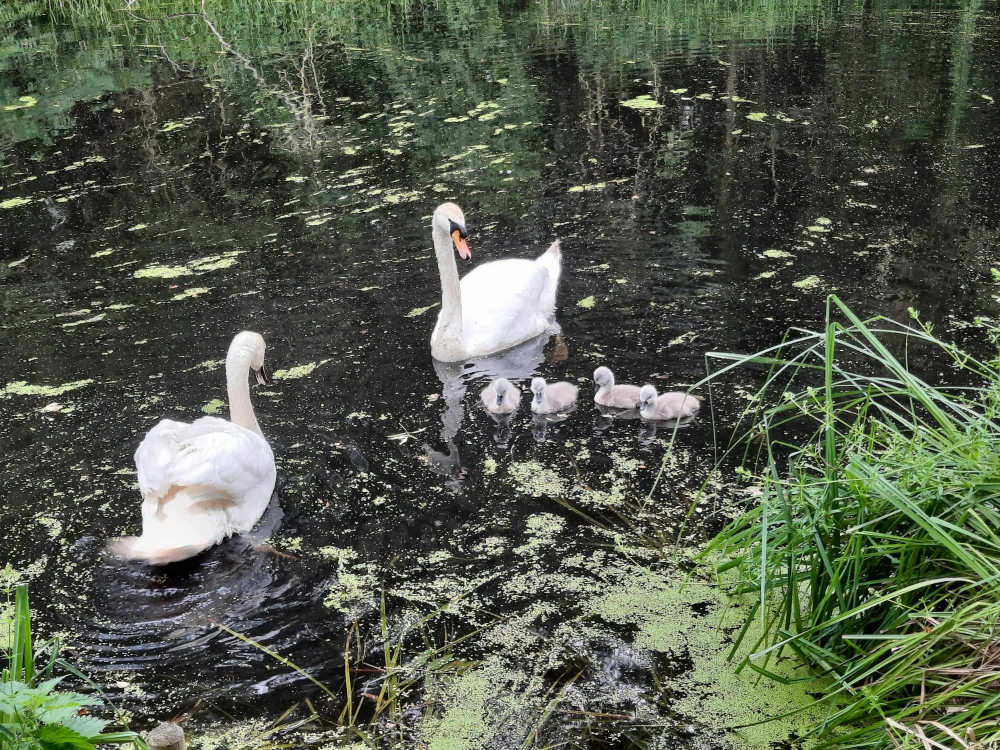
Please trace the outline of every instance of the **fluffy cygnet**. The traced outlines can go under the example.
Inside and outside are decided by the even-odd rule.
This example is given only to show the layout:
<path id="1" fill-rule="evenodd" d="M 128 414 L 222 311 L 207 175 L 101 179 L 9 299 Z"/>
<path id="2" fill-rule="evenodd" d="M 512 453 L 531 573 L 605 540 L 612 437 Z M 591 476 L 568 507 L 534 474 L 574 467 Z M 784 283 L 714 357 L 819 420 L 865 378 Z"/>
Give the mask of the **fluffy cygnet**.
<path id="1" fill-rule="evenodd" d="M 543 378 L 537 377 L 531 381 L 531 389 L 533 396 L 531 403 L 532 412 L 543 414 L 564 411 L 576 403 L 579 388 L 569 382 L 563 381 L 547 384 Z"/>
<path id="2" fill-rule="evenodd" d="M 654 386 L 647 384 L 640 389 L 640 416 L 645 420 L 671 420 L 694 417 L 700 409 L 700 402 L 696 397 L 678 391 L 665 393 L 658 396 Z"/>
<path id="3" fill-rule="evenodd" d="M 493 380 L 481 393 L 481 400 L 489 412 L 497 414 L 506 414 L 514 412 L 519 406 L 521 394 L 519 389 L 506 379 L 501 377 Z"/>
<path id="4" fill-rule="evenodd" d="M 594 373 L 594 379 L 597 389 L 594 398 L 595 403 L 608 407 L 626 409 L 634 409 L 639 406 L 640 396 L 640 387 L 632 385 L 615 385 L 614 375 L 609 368 L 603 366 L 596 369 Z"/>

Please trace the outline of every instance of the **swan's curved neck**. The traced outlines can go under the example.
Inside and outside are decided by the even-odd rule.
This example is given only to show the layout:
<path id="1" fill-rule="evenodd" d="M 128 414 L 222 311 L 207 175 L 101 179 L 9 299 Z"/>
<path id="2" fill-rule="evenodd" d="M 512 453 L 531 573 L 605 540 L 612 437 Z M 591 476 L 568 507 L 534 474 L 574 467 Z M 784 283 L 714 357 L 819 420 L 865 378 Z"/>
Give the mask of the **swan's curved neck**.
<path id="1" fill-rule="evenodd" d="M 459 275 L 451 240 L 447 232 L 435 223 L 433 230 L 433 240 L 438 263 L 442 292 L 442 305 L 438 322 L 439 330 L 438 334 L 439 340 L 460 345 L 462 341 L 462 306 Z"/>
<path id="2" fill-rule="evenodd" d="M 249 392 L 248 375 L 253 355 L 251 350 L 232 347 L 228 353 L 226 363 L 226 372 L 230 419 L 232 423 L 257 433 L 263 437 L 260 427 L 256 419 Z"/>

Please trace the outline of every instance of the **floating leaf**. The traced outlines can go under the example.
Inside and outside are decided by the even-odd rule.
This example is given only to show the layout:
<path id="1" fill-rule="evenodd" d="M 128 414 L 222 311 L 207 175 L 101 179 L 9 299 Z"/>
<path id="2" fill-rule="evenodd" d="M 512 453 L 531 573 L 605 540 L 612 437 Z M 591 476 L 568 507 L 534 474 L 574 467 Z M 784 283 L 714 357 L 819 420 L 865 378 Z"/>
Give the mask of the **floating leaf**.
<path id="1" fill-rule="evenodd" d="M 589 296 L 585 298 L 578 301 L 577 304 L 580 307 L 586 309 L 590 309 L 594 307 L 596 303 L 595 296 Z"/>
<path id="2" fill-rule="evenodd" d="M 225 406 L 225 401 L 217 398 L 214 398 L 202 407 L 202 411 L 207 414 L 212 415 L 219 413 L 220 409 Z"/>
<path id="3" fill-rule="evenodd" d="M 20 104 L 8 105 L 4 107 L 4 111 L 10 111 L 32 107 L 38 104 L 38 99 L 32 96 L 28 95 L 17 98 Z"/>
<path id="4" fill-rule="evenodd" d="M 794 287 L 805 290 L 809 290 L 819 286 L 821 282 L 818 276 L 814 275 L 809 276 L 809 277 L 793 283 Z"/>
<path id="5" fill-rule="evenodd" d="M 756 122 L 763 122 L 766 117 L 767 117 L 767 113 L 761 112 L 755 112 L 746 115 L 747 119 Z"/>
<path id="6" fill-rule="evenodd" d="M 441 303 L 435 303 L 424 307 L 419 307 L 411 309 L 405 316 L 406 317 L 411 318 L 419 316 Z"/>
<path id="7" fill-rule="evenodd" d="M 649 95 L 641 95 L 632 99 L 623 101 L 621 102 L 622 106 L 640 110 L 645 109 L 654 109 L 664 106 L 658 103 Z"/>
<path id="8" fill-rule="evenodd" d="M 761 254 L 765 257 L 775 259 L 790 258 L 794 257 L 792 254 L 786 251 L 775 249 L 767 249 Z"/>

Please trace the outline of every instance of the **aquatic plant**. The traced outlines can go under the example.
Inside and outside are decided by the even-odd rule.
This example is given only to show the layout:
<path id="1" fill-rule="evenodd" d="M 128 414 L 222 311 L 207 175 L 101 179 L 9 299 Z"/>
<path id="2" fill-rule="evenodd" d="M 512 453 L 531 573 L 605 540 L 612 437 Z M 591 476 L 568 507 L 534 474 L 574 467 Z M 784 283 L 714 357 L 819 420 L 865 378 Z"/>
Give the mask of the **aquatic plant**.
<path id="1" fill-rule="evenodd" d="M 66 676 L 52 677 L 57 666 L 79 677 L 99 689 L 78 670 L 59 658 L 59 643 L 51 640 L 36 647 L 32 642 L 30 610 L 27 585 L 23 584 L 16 587 L 12 617 L 5 619 L 0 615 L 0 629 L 9 631 L 4 654 L 6 665 L 0 678 L 0 748 L 56 750 L 86 750 L 102 744 L 130 744 L 145 749 L 145 742 L 132 731 L 105 733 L 104 729 L 112 722 L 87 714 L 104 706 L 100 699 L 67 690 L 56 689 Z M 35 655 L 48 650 L 48 659 L 44 665 L 36 662 Z"/>
<path id="2" fill-rule="evenodd" d="M 877 317 L 863 322 L 837 296 L 830 296 L 823 331 L 792 330 L 784 343 L 750 356 L 710 354 L 730 362 L 711 378 L 741 366 L 764 365 L 769 371 L 754 403 L 769 404 L 747 415 L 750 424 L 735 443 L 746 451 L 745 471 L 760 488 L 760 502 L 730 524 L 703 552 L 718 557 L 717 570 L 737 577 L 736 593 L 756 599 L 733 651 L 756 628 L 750 651 L 736 666 L 782 682 L 775 667 L 786 660 L 800 662 L 836 685 L 821 699 L 829 702 L 826 719 L 812 730 L 821 745 L 881 748 L 990 746 L 1000 738 L 1000 532 L 1000 358 L 983 362 L 936 337 L 911 309 L 912 326 Z M 958 386 L 934 386 L 912 373 L 907 363 L 917 356 L 949 358 Z M 993 345 L 1000 341 L 1000 330 L 992 330 Z"/>
<path id="3" fill-rule="evenodd" d="M 452 600 L 414 621 L 398 625 L 390 622 L 383 592 L 376 632 L 362 640 L 360 623 L 354 622 L 347 630 L 343 651 L 343 682 L 335 689 L 317 679 L 306 670 L 263 645 L 221 624 L 219 628 L 268 655 L 317 687 L 334 706 L 332 710 L 318 711 L 310 700 L 305 701 L 311 715 L 289 725 L 280 725 L 291 709 L 265 733 L 288 732 L 315 720 L 325 718 L 335 725 L 339 737 L 343 732 L 371 746 L 377 741 L 403 741 L 408 732 L 403 714 L 405 709 L 422 700 L 421 689 L 425 682 L 458 677 L 474 667 L 475 662 L 455 657 L 452 649 L 482 632 L 482 627 L 460 637 L 450 637 L 445 629 L 444 643 L 436 645 L 426 627 L 457 601 Z M 424 648 L 408 655 L 403 646 L 411 635 L 417 635 Z"/>

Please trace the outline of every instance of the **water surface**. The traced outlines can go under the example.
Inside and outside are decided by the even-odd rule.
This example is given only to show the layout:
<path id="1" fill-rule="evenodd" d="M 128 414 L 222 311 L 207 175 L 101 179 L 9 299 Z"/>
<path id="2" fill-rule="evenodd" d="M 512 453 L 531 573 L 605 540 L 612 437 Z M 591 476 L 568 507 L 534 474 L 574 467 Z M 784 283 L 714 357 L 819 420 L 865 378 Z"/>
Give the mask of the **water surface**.
<path id="1" fill-rule="evenodd" d="M 398 630 L 462 595 L 426 629 L 435 644 L 485 628 L 454 651 L 481 666 L 427 688 L 433 700 L 399 722 L 406 740 L 438 747 L 519 747 L 561 689 L 562 709 L 542 725 L 548 742 L 572 735 L 581 746 L 713 746 L 763 740 L 724 728 L 788 700 L 780 695 L 767 705 L 707 683 L 707 642 L 671 636 L 670 612 L 698 620 L 720 645 L 731 629 L 706 593 L 679 593 L 679 567 L 640 545 L 621 516 L 635 521 L 647 542 L 673 537 L 714 460 L 712 418 L 722 432 L 744 408 L 754 380 L 747 375 L 716 391 L 700 422 L 680 431 L 663 481 L 652 487 L 672 433 L 598 413 L 588 399 L 593 368 L 607 363 L 623 381 L 684 389 L 702 378 L 711 351 L 748 351 L 776 343 L 788 326 L 821 324 L 826 294 L 836 292 L 859 312 L 905 320 L 911 307 L 949 337 L 975 347 L 997 315 L 997 131 L 1000 88 L 997 4 L 495 4 L 475 2 L 392 5 L 277 3 L 256 9 L 221 1 L 203 17 L 196 6 L 119 13 L 110 1 L 76 13 L 30 4 L 0 13 L 0 327 L 3 562 L 28 576 L 47 631 L 65 633 L 80 664 L 99 675 L 140 723 L 193 711 L 193 721 L 275 718 L 314 689 L 298 675 L 214 625 L 219 622 L 279 652 L 339 690 L 345 639 L 356 621 L 358 653 L 381 659 L 380 604 Z M 160 418 L 193 419 L 225 405 L 222 359 L 232 334 L 247 327 L 265 335 L 275 385 L 252 390 L 258 416 L 278 459 L 278 496 L 257 530 L 172 570 L 148 569 L 107 558 L 105 539 L 139 530 L 139 500 L 131 456 L 143 434 Z M 532 257 L 560 236 L 565 256 L 557 317 L 562 329 L 496 360 L 465 367 L 432 363 L 428 342 L 441 294 L 429 234 L 429 214 L 444 199 L 461 203 L 476 263 L 511 256 Z M 478 391 L 495 373 L 579 381 L 586 399 L 566 421 L 534 425 L 526 410 L 499 428 L 478 405 Z M 748 496 L 720 483 L 709 487 L 683 534 L 682 558 Z"/>

